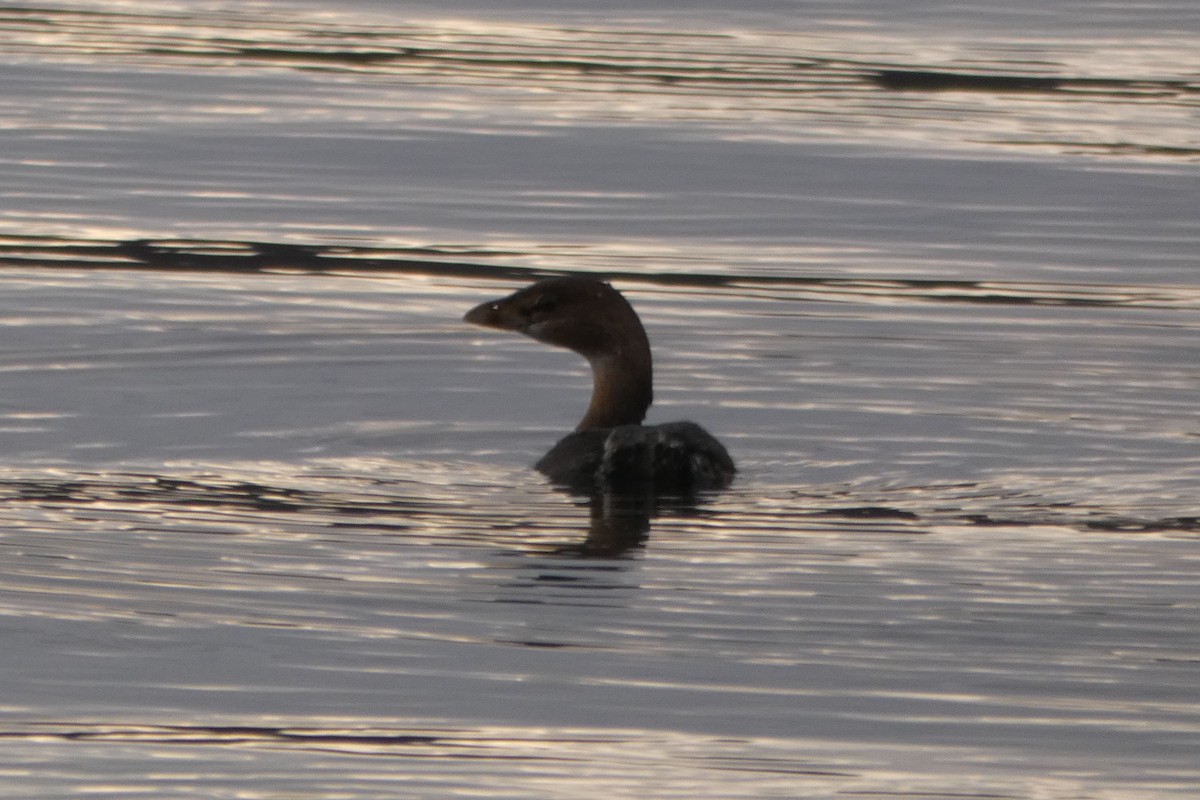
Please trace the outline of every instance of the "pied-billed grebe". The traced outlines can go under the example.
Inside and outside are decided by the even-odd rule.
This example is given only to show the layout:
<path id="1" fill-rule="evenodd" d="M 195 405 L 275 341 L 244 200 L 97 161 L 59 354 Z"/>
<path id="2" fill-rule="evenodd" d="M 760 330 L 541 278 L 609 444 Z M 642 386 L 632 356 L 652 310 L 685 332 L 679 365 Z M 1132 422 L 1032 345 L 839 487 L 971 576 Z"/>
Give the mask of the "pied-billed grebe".
<path id="1" fill-rule="evenodd" d="M 691 422 L 674 422 L 650 427 L 641 424 L 652 401 L 652 360 L 647 336 L 637 314 L 622 295 L 608 284 L 582 275 L 544 279 L 507 297 L 478 305 L 464 316 L 465 321 L 487 327 L 519 332 L 545 343 L 573 350 L 588 359 L 593 373 L 593 394 L 587 411 L 574 432 L 562 439 L 535 465 L 554 482 L 579 490 L 622 490 L 659 494 L 684 494 L 727 486 L 737 471 L 726 449 L 699 425 Z"/>

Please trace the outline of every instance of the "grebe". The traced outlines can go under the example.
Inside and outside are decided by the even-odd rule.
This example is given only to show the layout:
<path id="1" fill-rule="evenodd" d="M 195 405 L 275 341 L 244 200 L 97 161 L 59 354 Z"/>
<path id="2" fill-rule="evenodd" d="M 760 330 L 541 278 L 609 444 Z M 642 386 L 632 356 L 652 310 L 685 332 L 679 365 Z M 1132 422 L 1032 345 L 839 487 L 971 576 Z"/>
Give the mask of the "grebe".
<path id="1" fill-rule="evenodd" d="M 541 342 L 569 349 L 589 360 L 593 375 L 593 393 L 587 410 L 575 431 L 562 439 L 534 465 L 554 482 L 579 491 L 621 491 L 649 494 L 688 495 L 697 491 L 723 488 L 731 482 L 737 469 L 725 448 L 714 437 L 694 422 L 684 421 L 647 426 L 641 424 L 652 401 L 652 359 L 648 339 L 636 312 L 619 292 L 608 284 L 582 275 L 544 279 L 505 298 L 484 303 L 468 311 L 463 320 L 486 327 L 519 332 Z"/>

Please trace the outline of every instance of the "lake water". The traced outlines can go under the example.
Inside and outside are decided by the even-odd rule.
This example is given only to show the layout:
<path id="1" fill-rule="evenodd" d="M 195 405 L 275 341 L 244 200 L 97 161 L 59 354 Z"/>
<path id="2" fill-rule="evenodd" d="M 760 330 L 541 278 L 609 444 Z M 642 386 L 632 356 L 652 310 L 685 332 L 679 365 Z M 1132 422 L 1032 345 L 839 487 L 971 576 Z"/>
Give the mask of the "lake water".
<path id="1" fill-rule="evenodd" d="M 1193 2 L 817 3 L 460 3 L 308 2 L 97 2 L 6 4 L 0 15 L 0 779 L 4 798 L 1068 798 L 1075 800 L 1195 797 L 1200 791 L 1200 223 L 1200 16 Z M 578 356 L 461 323 L 465 309 L 557 270 L 605 274 L 641 311 L 656 352 L 656 421 L 695 418 L 725 442 L 741 468 L 733 488 L 690 505 L 661 506 L 615 533 L 605 509 L 550 487 L 528 466 L 583 413 L 591 379 Z"/>

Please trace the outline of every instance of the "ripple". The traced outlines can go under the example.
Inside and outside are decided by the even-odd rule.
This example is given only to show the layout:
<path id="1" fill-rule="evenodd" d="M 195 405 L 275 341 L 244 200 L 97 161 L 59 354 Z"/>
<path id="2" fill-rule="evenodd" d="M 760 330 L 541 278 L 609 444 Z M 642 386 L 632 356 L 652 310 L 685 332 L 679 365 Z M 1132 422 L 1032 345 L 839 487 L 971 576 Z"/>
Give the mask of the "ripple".
<path id="1" fill-rule="evenodd" d="M 818 4 L 797 31 L 746 10 L 626 21 L 568 25 L 387 17 L 363 3 L 286 3 L 0 8 L 4 64 L 0 304 L 0 437 L 7 460 L 0 470 L 0 732 L 4 789 L 15 796 L 249 796 L 766 797 L 903 794 L 924 797 L 1191 797 L 1197 782 L 1197 456 L 1194 275 L 1195 43 L 1176 31 L 1186 2 L 1144 14 L 1107 8 L 1078 21 L 1089 33 L 1026 35 L 1011 24 L 1020 7 L 936 9 L 904 5 L 902 25 L 867 25 L 859 3 Z M 643 314 L 656 345 L 657 416 L 698 418 L 729 444 L 743 470 L 730 492 L 635 509 L 555 492 L 526 466 L 571 424 L 588 382 L 577 358 L 464 328 L 461 312 L 498 289 L 569 268 L 614 278 Z"/>
<path id="2" fill-rule="evenodd" d="M 1076 43 L 1047 40 L 930 43 L 861 32 L 820 33 L 563 27 L 479 22 L 390 24 L 355 19 L 353 15 L 280 17 L 258 10 L 228 10 L 198 18 L 183 12 L 148 14 L 13 8 L 0 12 L 0 29 L 14 56 L 138 64 L 143 69 L 174 70 L 198 68 L 240 72 L 286 69 L 334 77 L 343 72 L 365 79 L 399 80 L 470 92 L 454 104 L 476 113 L 485 106 L 498 124 L 512 125 L 512 105 L 538 125 L 620 120 L 629 123 L 695 120 L 718 126 L 727 135 L 794 141 L 815 136 L 902 139 L 934 146 L 993 149 L 1016 146 L 1130 158 L 1194 160 L 1198 157 L 1191 124 L 1200 90 L 1187 66 L 1196 62 L 1185 40 L 1139 40 L 1122 49 L 1102 40 L 1089 52 Z M 203 113 L 221 115 L 244 105 L 226 98 Z M 543 118 L 547 92 L 553 97 L 553 121 Z M 941 95 L 936 103 L 919 96 L 932 92 Z"/>
<path id="3" fill-rule="evenodd" d="M 467 249 L 460 247 L 363 247 L 243 241 L 197 240 L 110 240 L 0 235 L 0 267 L 25 268 L 156 270 L 175 273 L 286 274 L 436 276 L 441 278 L 531 281 L 543 276 L 569 274 L 566 270 L 494 263 L 498 259 L 535 256 L 516 250 Z M 682 290 L 727 290 L 729 294 L 766 299 L 861 303 L 931 302 L 953 304 L 1011 305 L 1192 310 L 1200 307 L 1200 290 L 1191 286 L 1032 282 L 826 277 L 815 275 L 752 275 L 670 271 L 656 272 L 642 267 L 636 271 L 615 269 L 592 270 L 607 278 Z M 462 261 L 463 255 L 478 257 L 480 261 Z M 577 260 L 587 255 L 576 251 L 570 257 Z"/>
<path id="4" fill-rule="evenodd" d="M 661 517 L 639 558 L 585 559 L 544 547 L 585 524 L 585 515 L 548 491 L 474 492 L 468 507 L 460 488 L 367 474 L 363 464 L 330 465 L 302 474 L 263 465 L 215 473 L 6 475 L 0 490 L 5 516 L 5 621 L 37 622 L 36 637 L 17 627 L 6 674 L 23 676 L 0 728 L 10 756 L 52 760 L 54 768 L 14 780 L 38 788 L 116 781 L 127 792 L 143 785 L 137 763 L 154 762 L 160 779 L 173 763 L 257 777 L 279 792 L 299 773 L 310 790 L 352 780 L 357 796 L 372 796 L 373 780 L 354 759 L 372 758 L 370 772 L 388 786 L 442 787 L 470 763 L 507 786 L 568 796 L 596 790 L 595 771 L 611 776 L 613 791 L 663 780 L 693 796 L 758 796 L 775 786 L 829 792 L 897 790 L 924 794 L 988 786 L 1023 797 L 1033 776 L 1088 796 L 1077 770 L 1136 764 L 1135 786 L 1163 793 L 1191 785 L 1200 711 L 1191 700 L 1196 523 L 1153 532 L 1090 526 L 1105 509 L 1072 505 L 1010 488 L 976 486 L 854 487 L 771 498 L 752 493 L 716 498 L 708 515 Z M 995 765 L 963 783 L 961 763 L 991 764 L 997 752 L 1018 753 L 1023 766 Z M 454 468 L 458 481 L 488 483 L 502 476 Z M 946 755 L 946 736 L 961 742 L 943 767 L 928 762 Z M 1032 736 L 1047 737 L 1036 752 L 1018 745 Z M 1159 745 L 1151 758 L 1143 750 L 1150 729 Z M 507 726 L 468 722 L 481 717 L 509 719 Z"/>

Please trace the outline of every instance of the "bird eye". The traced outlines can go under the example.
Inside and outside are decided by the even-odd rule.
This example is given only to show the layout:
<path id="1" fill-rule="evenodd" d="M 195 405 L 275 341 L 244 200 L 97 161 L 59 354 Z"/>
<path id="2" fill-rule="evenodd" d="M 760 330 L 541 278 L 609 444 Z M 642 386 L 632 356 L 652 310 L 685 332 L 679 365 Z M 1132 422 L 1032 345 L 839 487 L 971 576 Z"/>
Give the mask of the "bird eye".
<path id="1" fill-rule="evenodd" d="M 545 314 L 553 312 L 559 306 L 559 298 L 552 294 L 541 294 L 534 302 L 530 309 L 530 314 Z"/>

